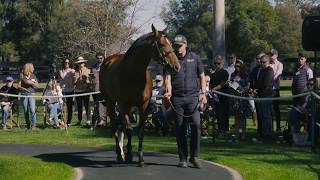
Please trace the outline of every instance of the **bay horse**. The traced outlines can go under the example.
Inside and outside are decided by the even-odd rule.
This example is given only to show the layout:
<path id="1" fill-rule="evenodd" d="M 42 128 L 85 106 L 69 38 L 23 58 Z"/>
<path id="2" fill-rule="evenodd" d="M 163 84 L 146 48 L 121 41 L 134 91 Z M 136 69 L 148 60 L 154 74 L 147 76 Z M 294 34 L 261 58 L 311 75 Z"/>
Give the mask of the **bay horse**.
<path id="1" fill-rule="evenodd" d="M 140 114 L 139 122 L 137 127 L 139 140 L 138 155 L 139 160 L 138 164 L 140 167 L 144 166 L 143 153 L 143 148 L 144 128 L 147 115 L 147 110 L 152 93 L 152 89 L 153 85 L 151 72 L 148 70 L 148 66 L 151 60 L 152 59 L 165 66 L 169 66 L 176 71 L 180 71 L 180 64 L 175 54 L 171 43 L 164 31 L 157 31 L 155 27 L 152 24 L 152 32 L 139 37 L 132 45 L 125 54 L 118 54 L 107 57 L 101 66 L 99 77 L 100 77 L 100 90 L 102 95 L 106 102 L 108 114 L 109 114 L 111 122 L 112 130 L 115 136 L 117 160 L 121 162 L 124 161 L 131 162 L 133 158 L 132 153 L 132 146 L 131 142 L 133 130 L 129 117 L 132 117 L 132 110 L 134 107 L 138 107 Z M 124 153 L 123 145 L 124 133 L 126 133 L 128 140 L 126 148 L 126 153 Z M 116 102 L 118 107 L 119 113 L 118 118 L 115 110 Z"/>

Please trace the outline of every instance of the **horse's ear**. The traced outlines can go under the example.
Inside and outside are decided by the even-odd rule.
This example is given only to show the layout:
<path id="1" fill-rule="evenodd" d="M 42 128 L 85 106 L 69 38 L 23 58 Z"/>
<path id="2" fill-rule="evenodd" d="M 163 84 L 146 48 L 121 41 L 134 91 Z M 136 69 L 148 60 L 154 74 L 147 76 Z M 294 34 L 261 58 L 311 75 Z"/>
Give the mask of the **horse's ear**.
<path id="1" fill-rule="evenodd" d="M 163 29 L 163 33 L 166 34 L 168 33 L 168 27 L 166 27 Z"/>
<path id="2" fill-rule="evenodd" d="M 152 25 L 152 31 L 154 34 L 155 39 L 156 38 L 160 37 L 160 34 L 156 28 L 155 28 L 153 24 Z"/>

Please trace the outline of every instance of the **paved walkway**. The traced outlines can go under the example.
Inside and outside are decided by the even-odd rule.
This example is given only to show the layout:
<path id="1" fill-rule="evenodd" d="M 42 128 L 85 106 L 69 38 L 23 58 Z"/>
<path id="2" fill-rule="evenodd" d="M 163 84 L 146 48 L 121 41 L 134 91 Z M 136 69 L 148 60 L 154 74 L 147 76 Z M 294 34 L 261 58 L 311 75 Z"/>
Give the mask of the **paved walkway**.
<path id="1" fill-rule="evenodd" d="M 115 155 L 114 151 L 98 148 L 86 148 L 62 146 L 40 145 L 12 145 L 0 144 L 0 153 L 10 153 L 36 157 L 50 162 L 62 162 L 70 165 L 73 167 L 81 170 L 83 174 L 83 179 L 88 179 L 92 180 L 99 179 L 121 180 L 125 179 L 138 180 L 163 180 L 167 179 L 174 180 L 205 180 L 210 179 L 229 180 L 242 178 L 238 174 L 231 169 L 227 169 L 218 165 L 212 164 L 208 162 L 203 162 L 203 169 L 189 168 L 181 168 L 177 167 L 178 158 L 174 155 L 158 153 L 145 153 L 145 168 L 137 167 L 136 163 L 132 164 L 117 164 L 115 161 Z M 133 159 L 137 162 L 137 156 Z"/>

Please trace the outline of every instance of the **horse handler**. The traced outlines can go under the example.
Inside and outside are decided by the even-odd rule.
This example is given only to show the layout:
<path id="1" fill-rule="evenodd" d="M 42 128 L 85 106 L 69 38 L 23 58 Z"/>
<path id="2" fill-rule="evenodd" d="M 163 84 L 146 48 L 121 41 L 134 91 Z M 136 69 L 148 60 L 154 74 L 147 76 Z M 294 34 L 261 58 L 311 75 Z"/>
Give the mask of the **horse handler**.
<path id="1" fill-rule="evenodd" d="M 189 161 L 195 168 L 201 168 L 201 164 L 198 159 L 200 148 L 200 113 L 198 109 L 198 104 L 206 104 L 207 100 L 205 95 L 206 89 L 206 84 L 203 65 L 199 57 L 188 48 L 187 47 L 187 39 L 182 35 L 177 35 L 174 40 L 174 48 L 180 64 L 181 68 L 179 72 L 170 71 L 169 69 L 165 69 L 165 84 L 166 92 L 164 95 L 166 99 L 172 102 L 172 108 L 175 113 L 176 134 L 176 138 L 178 149 L 179 158 L 180 160 L 178 165 L 184 168 L 188 167 L 187 161 L 188 155 L 187 128 L 189 123 L 191 128 L 190 151 L 190 157 Z M 199 94 L 199 89 L 200 91 L 200 97 Z"/>

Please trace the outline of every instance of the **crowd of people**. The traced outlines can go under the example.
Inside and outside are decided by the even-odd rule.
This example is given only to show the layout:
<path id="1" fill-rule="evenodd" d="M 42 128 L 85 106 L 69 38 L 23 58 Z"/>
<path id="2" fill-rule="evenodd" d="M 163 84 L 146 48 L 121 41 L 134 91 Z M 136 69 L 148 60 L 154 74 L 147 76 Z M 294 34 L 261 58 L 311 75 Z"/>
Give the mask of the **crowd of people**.
<path id="1" fill-rule="evenodd" d="M 70 64 L 70 60 L 66 59 L 62 62 L 62 69 L 58 71 L 57 77 L 53 74 L 43 91 L 43 97 L 42 101 L 46 108 L 49 118 L 46 123 L 56 128 L 63 128 L 66 126 L 70 127 L 72 122 L 74 99 L 75 99 L 77 107 L 77 114 L 78 116 L 76 125 L 81 127 L 82 123 L 83 105 L 86 113 L 86 125 L 92 128 L 95 126 L 104 124 L 106 119 L 106 111 L 100 94 L 93 94 L 93 96 L 95 107 L 93 116 L 91 113 L 89 101 L 90 99 L 90 95 L 71 97 L 62 98 L 63 95 L 70 95 L 87 93 L 99 90 L 99 75 L 100 67 L 104 59 L 104 55 L 101 53 L 96 53 L 96 63 L 92 69 L 87 68 L 85 65 L 87 61 L 82 57 L 78 57 L 74 63 L 75 69 L 71 68 Z M 1 93 L 18 95 L 19 93 L 23 96 L 22 101 L 26 126 L 29 129 L 37 129 L 37 118 L 36 113 L 37 109 L 36 104 L 36 98 L 34 96 L 39 85 L 38 80 L 34 72 L 34 67 L 32 63 L 26 63 L 23 67 L 19 79 L 16 80 L 18 84 L 17 87 L 13 86 L 14 78 L 8 75 L 5 80 L 5 84 L 1 89 Z M 13 107 L 17 105 L 18 98 L 10 96 L 3 95 L 0 97 L 2 117 L 2 128 L 5 129 L 12 126 L 8 122 L 8 118 Z M 62 116 L 66 114 L 66 122 L 62 121 Z M 64 110 L 63 105 L 66 104 L 66 113 L 62 113 Z"/>
<path id="2" fill-rule="evenodd" d="M 206 73 L 201 60 L 188 46 L 186 36 L 178 35 L 174 38 L 173 46 L 182 69 L 177 73 L 168 68 L 164 68 L 163 74 L 158 74 L 155 79 L 155 84 L 150 101 L 150 109 L 157 131 L 161 131 L 165 135 L 169 129 L 164 113 L 169 108 L 165 106 L 166 102 L 170 102 L 172 111 L 174 115 L 176 137 L 178 149 L 180 167 L 187 167 L 187 160 L 199 169 L 201 165 L 198 159 L 200 148 L 201 124 L 200 111 L 205 111 L 206 104 L 212 106 L 217 120 L 218 130 L 218 137 L 223 138 L 228 136 L 233 125 L 236 135 L 240 140 L 246 137 L 247 122 L 246 118 L 249 113 L 252 117 L 253 124 L 257 129 L 258 138 L 254 141 L 260 141 L 266 138 L 272 138 L 275 132 L 281 132 L 281 115 L 278 100 L 272 101 L 251 100 L 232 98 L 222 94 L 212 93 L 212 91 L 216 91 L 234 96 L 265 98 L 280 97 L 280 80 L 284 65 L 278 59 L 278 52 L 274 48 L 265 53 L 259 53 L 256 58 L 255 67 L 251 68 L 234 54 L 228 54 L 226 63 L 224 57 L 217 55 L 213 60 L 212 68 Z M 52 124 L 56 128 L 70 127 L 72 122 L 74 97 L 60 98 L 64 95 L 82 94 L 99 90 L 99 75 L 100 67 L 104 59 L 104 54 L 96 53 L 96 65 L 91 69 L 86 67 L 87 60 L 79 56 L 74 63 L 76 68 L 71 68 L 69 59 L 65 59 L 57 78 L 51 78 L 45 89 L 43 102 L 48 110 L 49 118 L 48 125 Z M 16 94 L 21 93 L 23 105 L 25 121 L 28 129 L 37 129 L 36 100 L 33 96 L 39 86 L 38 80 L 34 72 L 33 64 L 27 63 L 23 68 L 16 88 L 13 84 L 14 79 L 10 76 L 6 77 L 5 84 L 1 89 L 1 93 Z M 303 144 L 308 140 L 310 125 L 311 106 L 309 95 L 293 99 L 292 109 L 289 113 L 288 125 L 293 137 L 293 142 Z M 86 125 L 92 128 L 98 124 L 103 124 L 106 119 L 106 109 L 101 94 L 93 94 L 94 110 L 92 116 L 90 108 L 90 95 L 80 96 L 75 97 L 77 109 L 77 125 L 81 127 L 83 118 L 83 106 L 86 114 Z M 296 95 L 307 92 L 313 89 L 314 78 L 313 73 L 307 64 L 307 58 L 303 53 L 299 53 L 297 64 L 294 70 L 292 85 L 292 94 Z M 11 110 L 18 98 L 1 95 L 2 128 L 6 129 L 8 125 L 7 121 Z M 63 104 L 66 104 L 66 122 L 61 121 L 58 115 L 63 109 Z M 299 135 L 301 126 L 304 126 L 303 143 Z M 230 126 L 229 115 L 234 115 L 235 123 Z M 188 136 L 190 136 L 190 153 L 188 153 Z M 273 127 L 273 113 L 276 124 L 275 131 Z"/>

